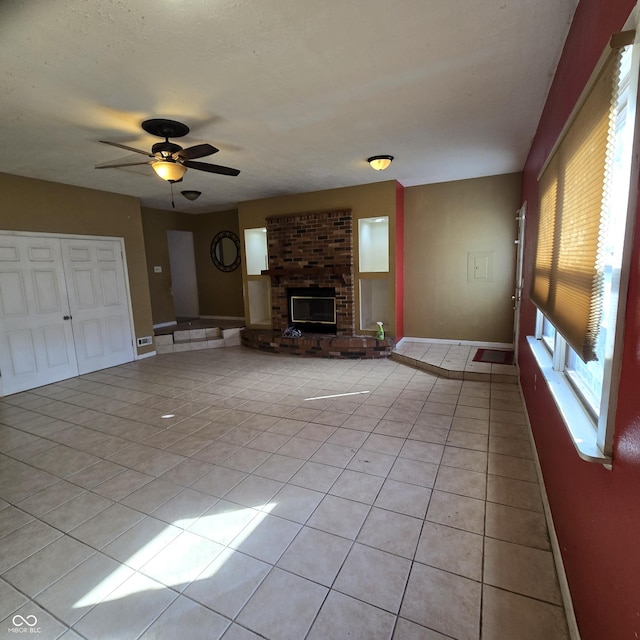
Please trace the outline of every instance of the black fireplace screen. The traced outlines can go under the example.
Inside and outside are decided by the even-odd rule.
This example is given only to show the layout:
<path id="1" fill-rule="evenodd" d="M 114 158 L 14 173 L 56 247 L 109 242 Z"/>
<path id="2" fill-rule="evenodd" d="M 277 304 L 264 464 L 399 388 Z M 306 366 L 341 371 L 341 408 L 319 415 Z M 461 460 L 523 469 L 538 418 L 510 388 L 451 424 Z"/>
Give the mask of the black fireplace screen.
<path id="1" fill-rule="evenodd" d="M 303 323 L 326 324 L 336 325 L 336 316 L 335 297 L 315 296 L 302 296 L 292 295 L 290 298 L 290 314 L 292 323 Z"/>
<path id="2" fill-rule="evenodd" d="M 306 332 L 334 334 L 337 329 L 336 294 L 335 288 L 325 287 L 293 287 L 287 289 L 288 307 L 288 325 Z"/>

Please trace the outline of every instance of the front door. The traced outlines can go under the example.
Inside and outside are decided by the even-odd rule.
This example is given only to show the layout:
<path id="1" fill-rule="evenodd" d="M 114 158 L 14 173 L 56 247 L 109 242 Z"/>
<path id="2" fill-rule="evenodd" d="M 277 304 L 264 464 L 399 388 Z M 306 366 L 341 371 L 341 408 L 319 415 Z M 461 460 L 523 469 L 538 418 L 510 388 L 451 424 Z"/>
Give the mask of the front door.
<path id="1" fill-rule="evenodd" d="M 9 236 L 0 236 L 0 370 L 2 395 L 9 394 L 78 375 L 71 321 L 61 254 L 60 240 L 56 238 Z"/>
<path id="2" fill-rule="evenodd" d="M 516 219 L 518 223 L 517 253 L 516 264 L 515 292 L 513 297 L 514 307 L 514 332 L 513 336 L 514 348 L 514 361 L 518 363 L 518 348 L 521 304 L 523 284 L 523 268 L 524 246 L 525 220 L 527 206 L 526 201 L 518 211 Z"/>

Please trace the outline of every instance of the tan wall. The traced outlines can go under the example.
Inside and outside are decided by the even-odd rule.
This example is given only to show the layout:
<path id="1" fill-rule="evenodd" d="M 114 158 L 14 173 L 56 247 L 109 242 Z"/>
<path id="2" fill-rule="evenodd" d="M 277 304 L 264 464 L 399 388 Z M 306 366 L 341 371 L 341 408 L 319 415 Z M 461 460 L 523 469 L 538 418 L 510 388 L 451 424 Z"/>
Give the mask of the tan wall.
<path id="1" fill-rule="evenodd" d="M 512 299 L 515 277 L 516 246 L 513 241 L 517 236 L 515 213 L 519 206 L 521 173 L 405 188 L 405 335 L 411 337 L 498 342 L 512 342 L 513 318 Z M 491 282 L 469 282 L 467 276 L 468 252 L 494 252 L 493 278 Z"/>
<path id="2" fill-rule="evenodd" d="M 105 192 L 5 174 L 0 174 L 1 207 L 0 212 L 0 229 L 4 230 L 119 237 L 124 238 L 135 333 L 136 337 L 153 335 L 149 285 L 146 270 L 145 251 L 139 202 L 136 198 Z M 138 347 L 138 355 L 153 351 L 153 347 Z"/>
<path id="3" fill-rule="evenodd" d="M 240 228 L 247 228 L 264 226 L 267 217 L 274 215 L 349 208 L 352 210 L 354 218 L 389 215 L 389 211 L 395 211 L 395 181 L 387 181 L 357 186 L 276 197 L 256 200 L 240 203 L 239 208 Z"/>
<path id="4" fill-rule="evenodd" d="M 395 299 L 395 232 L 396 182 L 392 180 L 372 184 L 270 198 L 244 202 L 239 205 L 239 222 L 241 242 L 244 248 L 244 229 L 266 226 L 266 217 L 274 215 L 338 209 L 351 209 L 354 222 L 354 255 L 358 256 L 357 235 L 357 218 L 390 216 L 390 239 L 389 310 L 390 325 L 384 328 L 391 335 L 395 335 L 395 312 L 393 308 Z M 358 287 L 356 281 L 356 327 L 359 327 L 359 313 Z M 243 275 L 246 296 L 246 265 L 243 260 Z M 245 303 L 247 323 L 248 321 L 248 307 Z"/>
<path id="5" fill-rule="evenodd" d="M 244 317 L 244 310 L 242 290 L 242 270 L 238 267 L 234 272 L 223 272 L 216 268 L 211 259 L 211 243 L 216 234 L 222 231 L 230 231 L 234 233 L 240 238 L 238 216 L 238 211 L 216 212 L 194 216 L 194 235 L 200 314 L 204 316 Z"/>
<path id="6" fill-rule="evenodd" d="M 213 264 L 210 257 L 210 243 L 217 232 L 225 230 L 238 234 L 238 215 L 236 211 L 230 211 L 196 215 L 146 208 L 142 208 L 142 217 L 147 257 L 147 271 L 150 285 L 153 321 L 156 325 L 175 321 L 167 234 L 167 230 L 190 231 L 194 234 L 194 245 L 196 264 L 200 316 L 221 316 L 244 317 L 242 293 L 242 275 L 240 269 L 229 273 L 218 270 Z M 162 266 L 162 273 L 154 273 L 154 266 Z"/>

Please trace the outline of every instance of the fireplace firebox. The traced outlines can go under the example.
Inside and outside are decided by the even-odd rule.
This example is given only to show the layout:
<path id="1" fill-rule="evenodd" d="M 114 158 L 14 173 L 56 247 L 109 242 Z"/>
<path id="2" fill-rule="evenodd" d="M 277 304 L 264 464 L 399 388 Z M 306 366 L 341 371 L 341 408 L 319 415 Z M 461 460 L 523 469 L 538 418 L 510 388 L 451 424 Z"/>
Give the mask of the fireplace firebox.
<path id="1" fill-rule="evenodd" d="M 289 325 L 299 329 L 304 332 L 325 333 L 336 334 L 336 297 L 335 288 L 310 287 L 310 288 L 287 288 L 288 306 L 288 315 Z"/>

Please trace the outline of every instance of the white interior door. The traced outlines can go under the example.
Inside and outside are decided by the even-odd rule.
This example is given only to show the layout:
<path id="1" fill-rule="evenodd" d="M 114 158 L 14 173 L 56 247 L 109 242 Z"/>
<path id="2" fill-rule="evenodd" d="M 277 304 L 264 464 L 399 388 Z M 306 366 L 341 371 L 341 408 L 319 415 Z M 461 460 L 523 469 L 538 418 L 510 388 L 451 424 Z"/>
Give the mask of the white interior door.
<path id="1" fill-rule="evenodd" d="M 132 361 L 134 357 L 131 327 L 122 253 L 120 242 L 113 240 L 75 239 L 61 239 L 62 253 L 66 279 L 79 374 L 86 373 Z"/>
<path id="2" fill-rule="evenodd" d="M 523 267 L 524 245 L 525 222 L 527 205 L 526 201 L 517 212 L 518 231 L 516 269 L 515 292 L 513 297 L 514 305 L 514 335 L 513 339 L 514 345 L 514 360 L 517 364 L 518 358 L 518 339 L 519 335 L 521 302 L 523 285 Z"/>
<path id="3" fill-rule="evenodd" d="M 0 237 L 0 355 L 1 393 L 5 395 L 32 388 L 77 375 L 78 371 L 61 254 L 60 240 L 56 238 L 28 237 L 5 235 Z"/>
<path id="4" fill-rule="evenodd" d="M 177 318 L 199 318 L 199 307 L 194 244 L 192 232 L 168 230 L 167 235 L 174 306 L 174 313 Z"/>

